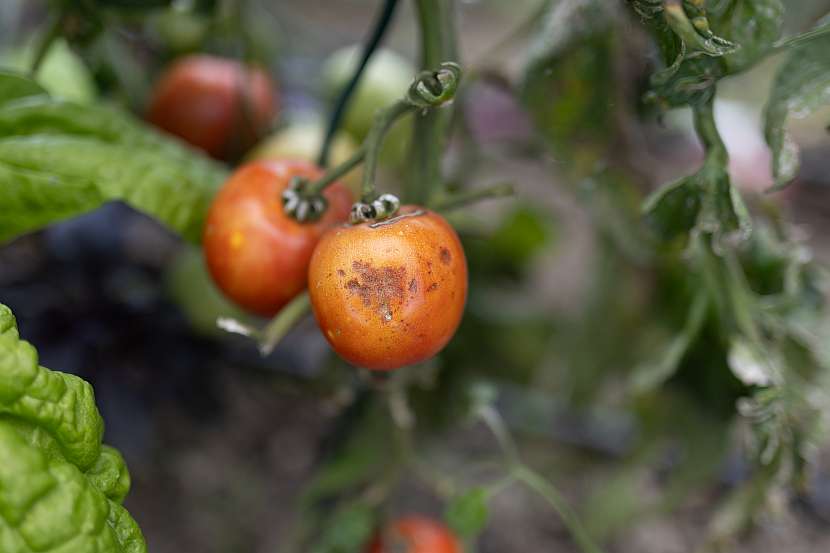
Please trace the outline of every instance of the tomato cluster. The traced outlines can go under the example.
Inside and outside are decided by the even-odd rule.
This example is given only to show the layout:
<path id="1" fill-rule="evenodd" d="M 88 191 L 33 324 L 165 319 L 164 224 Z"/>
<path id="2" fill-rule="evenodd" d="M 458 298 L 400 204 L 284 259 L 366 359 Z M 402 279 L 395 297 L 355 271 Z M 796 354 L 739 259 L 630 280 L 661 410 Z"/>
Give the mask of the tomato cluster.
<path id="1" fill-rule="evenodd" d="M 209 56 L 188 56 L 174 63 L 160 78 L 147 111 L 150 122 L 220 159 L 240 148 L 250 159 L 233 173 L 216 196 L 208 212 L 203 239 L 205 262 L 214 281 L 227 297 L 245 309 L 262 316 L 273 316 L 307 287 L 315 317 L 326 339 L 337 353 L 352 364 L 374 370 L 390 370 L 424 361 L 439 352 L 454 335 L 463 314 L 467 289 L 466 258 L 457 234 L 442 216 L 418 206 L 405 206 L 396 214 L 383 220 L 347 224 L 353 196 L 343 182 L 334 182 L 323 191 L 325 210 L 322 216 L 312 222 L 300 222 L 284 211 L 284 192 L 298 180 L 308 183 L 323 177 L 323 171 L 308 160 L 314 147 L 285 148 L 285 138 L 276 134 L 250 153 L 250 147 L 277 112 L 275 87 L 262 69 L 247 67 L 235 61 Z"/>

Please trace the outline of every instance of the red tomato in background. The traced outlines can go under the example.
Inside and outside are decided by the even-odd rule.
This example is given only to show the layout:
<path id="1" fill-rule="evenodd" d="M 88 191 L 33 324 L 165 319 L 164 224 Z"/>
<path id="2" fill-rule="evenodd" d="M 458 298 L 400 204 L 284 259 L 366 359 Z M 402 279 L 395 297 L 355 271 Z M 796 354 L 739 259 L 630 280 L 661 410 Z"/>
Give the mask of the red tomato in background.
<path id="1" fill-rule="evenodd" d="M 426 517 L 416 516 L 409 516 L 398 519 L 387 527 L 381 534 L 376 537 L 366 553 L 462 553 L 462 547 L 451 531 L 438 521 Z"/>
<path id="2" fill-rule="evenodd" d="M 216 196 L 209 210 L 204 232 L 203 247 L 208 268 L 215 282 L 226 296 L 245 309 L 264 316 L 272 316 L 306 287 L 309 262 L 317 242 L 326 229 L 347 219 L 352 202 L 351 193 L 345 185 L 336 181 L 325 190 L 324 195 L 329 205 L 324 215 L 315 222 L 302 224 L 284 214 L 281 195 L 294 176 L 315 180 L 322 176 L 323 170 L 305 161 L 284 160 L 253 162 L 244 165 L 234 172 Z"/>
<path id="3" fill-rule="evenodd" d="M 268 128 L 277 111 L 275 86 L 263 68 L 245 66 L 234 60 L 205 55 L 194 55 L 179 59 L 166 70 L 156 84 L 149 105 L 147 119 L 158 127 L 205 151 L 214 158 L 231 158 L 245 152 Z"/>

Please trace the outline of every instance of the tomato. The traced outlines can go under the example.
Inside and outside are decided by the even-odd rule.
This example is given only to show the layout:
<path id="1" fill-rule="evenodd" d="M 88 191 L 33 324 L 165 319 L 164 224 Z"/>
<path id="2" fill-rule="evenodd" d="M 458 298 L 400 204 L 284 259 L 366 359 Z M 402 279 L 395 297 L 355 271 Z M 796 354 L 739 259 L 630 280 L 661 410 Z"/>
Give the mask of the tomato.
<path id="1" fill-rule="evenodd" d="M 156 84 L 148 109 L 148 120 L 160 128 L 203 150 L 215 158 L 228 158 L 245 152 L 268 127 L 276 112 L 275 89 L 265 70 L 256 67 L 246 68 L 237 61 L 204 55 L 195 55 L 182 58 L 165 71 Z"/>
<path id="2" fill-rule="evenodd" d="M 438 521 L 420 516 L 409 516 L 400 518 L 387 527 L 382 534 L 376 537 L 366 553 L 462 553 L 462 547 L 451 531 Z"/>
<path id="3" fill-rule="evenodd" d="M 178 8 L 174 6 L 164 10 L 159 10 L 153 13 L 147 18 L 151 30 L 167 47 L 176 52 L 196 51 L 202 44 L 210 30 L 210 20 L 208 16 L 198 13 Z"/>
<path id="4" fill-rule="evenodd" d="M 363 141 L 371 128 L 376 111 L 393 104 L 404 96 L 417 72 L 415 68 L 408 60 L 391 50 L 381 48 L 375 52 L 363 74 L 351 100 L 343 121 L 343 128 L 359 142 Z M 332 102 L 349 82 L 360 59 L 363 46 L 355 45 L 339 49 L 329 57 L 322 68 L 322 83 L 324 95 Z M 411 119 L 404 119 L 394 126 L 386 136 L 379 161 L 387 165 L 399 165 L 405 160 L 407 147 L 411 133 Z"/>
<path id="5" fill-rule="evenodd" d="M 248 154 L 247 159 L 251 160 L 270 159 L 274 160 L 285 159 L 300 159 L 313 162 L 319 154 L 325 131 L 321 124 L 315 121 L 301 121 L 282 128 L 262 141 Z M 350 135 L 339 130 L 334 137 L 330 153 L 329 164 L 333 167 L 349 159 L 359 148 Z M 358 166 L 342 178 L 351 188 L 355 192 L 359 191 L 362 172 Z"/>
<path id="6" fill-rule="evenodd" d="M 302 224 L 284 214 L 281 195 L 295 175 L 315 181 L 324 173 L 317 167 L 304 161 L 253 161 L 240 167 L 224 185 L 215 198 L 208 213 L 203 240 L 206 262 L 213 279 L 226 296 L 245 309 L 264 316 L 272 316 L 306 287 L 309 261 L 316 243 L 325 230 L 347 218 L 351 203 L 351 192 L 341 183 L 335 182 L 323 192 L 330 206 L 317 222 Z"/>
<path id="7" fill-rule="evenodd" d="M 467 290 L 467 269 L 465 256 L 458 236 L 442 216 L 416 206 L 403 206 L 398 216 L 379 222 L 337 227 L 324 235 L 314 252 L 309 269 L 309 291 L 314 313 L 321 329 L 335 351 L 352 364 L 375 370 L 389 370 L 426 360 L 441 350 L 455 333 L 463 314 Z"/>

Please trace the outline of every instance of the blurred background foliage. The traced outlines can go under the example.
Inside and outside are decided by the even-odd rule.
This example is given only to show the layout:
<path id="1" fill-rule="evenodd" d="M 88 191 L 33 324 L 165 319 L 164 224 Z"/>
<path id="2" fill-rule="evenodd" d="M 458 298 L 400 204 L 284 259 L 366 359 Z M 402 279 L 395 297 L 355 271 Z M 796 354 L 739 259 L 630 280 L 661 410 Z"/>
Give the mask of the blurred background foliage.
<path id="1" fill-rule="evenodd" d="M 460 331 L 439 358 L 385 380 L 363 376 L 332 357 L 313 324 L 306 320 L 268 357 L 260 357 L 254 344 L 214 329 L 217 314 L 250 321 L 223 300 L 207 277 L 199 252 L 119 202 L 14 241 L 0 249 L 0 297 L 18 316 L 22 336 L 38 345 L 44 365 L 79 374 L 93 383 L 107 424 L 107 441 L 122 450 L 134 476 L 133 493 L 125 503 L 144 531 L 151 551 L 358 551 L 381 519 L 416 510 L 444 517 L 475 551 L 578 551 L 601 545 L 606 551 L 826 551 L 830 545 L 830 454 L 827 434 L 830 321 L 827 310 L 828 160 L 827 49 L 766 52 L 779 33 L 758 1 L 707 2 L 718 41 L 681 43 L 652 12 L 661 1 L 475 0 L 457 3 L 459 59 L 466 72 L 442 166 L 450 191 L 511 182 L 517 196 L 452 212 L 451 219 L 462 236 L 470 268 L 469 304 Z M 0 8 L 2 65 L 25 69 L 38 45 L 32 42 L 62 12 L 64 35 L 48 52 L 36 78 L 52 95 L 85 104 L 108 103 L 142 115 L 152 81 L 173 58 L 195 51 L 259 62 L 278 80 L 283 107 L 270 142 L 277 154 L 314 157 L 335 91 L 342 86 L 378 3 L 370 1 L 147 1 L 29 2 L 5 0 Z M 417 17 L 405 1 L 346 118 L 341 147 L 346 153 L 364 138 L 372 111 L 399 98 L 419 64 Z M 769 109 L 765 137 L 801 147 L 801 165 L 788 189 L 765 194 L 784 175 L 788 159 L 765 145 L 764 110 L 774 83 L 789 71 L 792 86 L 773 89 L 790 110 Z M 405 190 L 411 122 L 404 122 L 388 139 L 381 171 L 384 190 Z M 787 1 L 781 37 L 813 28 L 830 7 L 825 0 Z M 721 78 L 711 114 L 728 151 L 728 166 L 709 136 L 695 136 L 706 111 L 686 104 L 706 105 L 714 78 Z M 800 81 L 793 60 L 814 55 L 825 81 Z M 721 49 L 711 55 L 682 57 L 696 47 Z M 817 90 L 811 100 L 792 97 L 811 83 Z M 769 37 L 736 51 L 728 44 Z M 746 21 L 758 22 L 761 31 L 748 38 Z"/>

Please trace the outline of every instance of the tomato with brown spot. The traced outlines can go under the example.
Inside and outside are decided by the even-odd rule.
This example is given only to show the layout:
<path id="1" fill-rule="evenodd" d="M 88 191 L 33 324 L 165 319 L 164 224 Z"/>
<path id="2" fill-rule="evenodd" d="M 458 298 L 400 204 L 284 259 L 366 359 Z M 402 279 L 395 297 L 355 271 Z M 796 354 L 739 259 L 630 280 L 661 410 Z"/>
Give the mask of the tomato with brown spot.
<path id="1" fill-rule="evenodd" d="M 462 547 L 451 531 L 439 522 L 432 519 L 420 516 L 409 516 L 398 519 L 391 524 L 380 534 L 376 537 L 370 545 L 366 553 L 462 553 Z"/>
<path id="2" fill-rule="evenodd" d="M 264 316 L 272 316 L 306 287 L 308 267 L 315 246 L 325 230 L 347 219 L 352 199 L 349 190 L 340 182 L 333 183 L 323 193 L 329 205 L 321 219 L 312 223 L 302 224 L 284 214 L 281 195 L 295 175 L 311 180 L 321 178 L 323 171 L 309 162 L 284 160 L 254 162 L 244 165 L 234 172 L 218 193 L 209 210 L 203 237 L 203 247 L 208 268 L 214 280 L 226 296 L 245 309 Z"/>
<path id="3" fill-rule="evenodd" d="M 309 294 L 318 324 L 334 350 L 353 365 L 375 370 L 390 370 L 423 361 L 437 354 L 453 336 L 462 318 L 467 292 L 467 269 L 465 256 L 457 234 L 444 218 L 437 214 L 414 206 L 404 206 L 396 217 L 380 222 L 337 227 L 324 235 L 314 252 L 309 269 Z"/>
<path id="4" fill-rule="evenodd" d="M 258 67 L 247 67 L 234 60 L 205 55 L 192 55 L 180 59 L 165 71 L 156 84 L 148 107 L 147 118 L 153 124 L 217 158 L 232 158 L 245 152 L 268 128 L 277 111 L 275 87 L 266 72 Z"/>

